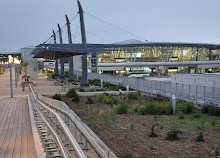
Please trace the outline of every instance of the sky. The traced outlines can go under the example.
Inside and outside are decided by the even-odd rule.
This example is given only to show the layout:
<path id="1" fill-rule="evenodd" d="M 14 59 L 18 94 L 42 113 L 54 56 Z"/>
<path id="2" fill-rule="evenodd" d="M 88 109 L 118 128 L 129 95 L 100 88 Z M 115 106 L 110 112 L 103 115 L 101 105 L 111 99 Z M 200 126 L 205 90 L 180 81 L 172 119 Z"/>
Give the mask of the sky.
<path id="1" fill-rule="evenodd" d="M 87 43 L 111 43 L 120 42 L 131 39 L 143 40 L 147 40 L 150 42 L 184 42 L 220 44 L 220 1 L 218 0 L 107 0 L 80 0 L 84 9 L 85 23 L 87 38 Z M 74 17 L 78 14 L 77 0 L 0 0 L 0 52 L 15 52 L 24 47 L 29 46 L 35 46 L 44 42 L 52 35 L 52 30 L 57 31 L 57 22 L 62 26 L 65 24 L 65 15 L 66 13 L 71 21 L 71 27 L 73 40 L 76 44 L 81 42 L 79 23 L 79 17 Z M 67 34 L 65 30 L 63 36 L 65 44 L 67 41 Z M 112 26 L 112 25 L 117 26 L 117 28 Z"/>

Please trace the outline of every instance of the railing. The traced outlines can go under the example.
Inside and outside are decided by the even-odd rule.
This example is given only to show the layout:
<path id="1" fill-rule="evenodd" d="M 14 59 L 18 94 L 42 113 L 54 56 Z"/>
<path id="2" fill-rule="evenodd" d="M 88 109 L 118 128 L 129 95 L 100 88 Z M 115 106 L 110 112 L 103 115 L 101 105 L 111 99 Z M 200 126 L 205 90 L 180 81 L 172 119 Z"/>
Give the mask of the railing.
<path id="1" fill-rule="evenodd" d="M 102 141 L 84 124 L 82 122 L 74 112 L 70 113 L 62 109 L 52 105 L 48 102 L 45 101 L 41 96 L 36 94 L 35 90 L 31 84 L 30 86 L 31 92 L 35 94 L 35 98 L 41 106 L 45 108 L 46 110 L 50 110 L 50 112 L 54 114 L 55 112 L 57 115 L 61 114 L 65 117 L 65 121 L 62 122 L 68 124 L 69 124 L 69 120 L 73 123 L 74 127 L 76 127 L 82 136 L 85 138 L 87 144 L 87 141 L 93 149 L 97 154 L 99 157 L 104 158 L 117 158 L 117 157 Z M 98 141 L 95 141 L 96 139 Z M 95 137 L 95 140 L 94 139 Z"/>
<path id="2" fill-rule="evenodd" d="M 70 143 L 74 149 L 74 150 L 76 154 L 79 158 L 86 158 L 86 156 L 80 147 L 78 143 L 74 137 L 73 136 L 66 124 L 64 122 L 60 115 L 59 115 L 51 109 L 45 105 L 42 101 L 39 100 L 35 93 L 34 88 L 33 90 L 33 85 L 30 84 L 30 88 L 31 92 L 32 93 L 34 98 L 40 106 L 41 106 L 52 114 L 54 115 L 57 120 L 60 126 L 65 133 L 65 134 L 70 142 Z"/>
<path id="3" fill-rule="evenodd" d="M 178 99 L 182 99 L 187 101 L 191 101 L 197 104 L 203 104 L 212 103 L 216 104 L 220 106 L 220 88 L 214 87 L 203 86 L 187 84 L 177 83 L 173 83 L 170 81 L 160 81 L 147 79 L 137 78 L 133 78 L 118 76 L 100 74 L 92 73 L 88 73 L 88 79 L 93 79 L 91 80 L 97 79 L 105 81 L 115 85 L 126 87 L 127 85 L 131 88 L 138 91 L 145 92 L 153 94 L 160 94 L 164 96 L 171 97 L 174 93 Z M 81 72 L 75 72 L 76 74 L 81 76 Z"/>

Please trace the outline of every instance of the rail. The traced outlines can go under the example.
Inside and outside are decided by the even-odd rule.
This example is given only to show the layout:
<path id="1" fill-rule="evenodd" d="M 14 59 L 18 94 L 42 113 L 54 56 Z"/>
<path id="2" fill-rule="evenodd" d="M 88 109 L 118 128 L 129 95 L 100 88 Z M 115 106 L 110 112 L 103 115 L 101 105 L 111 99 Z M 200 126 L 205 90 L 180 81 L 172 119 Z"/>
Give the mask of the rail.
<path id="1" fill-rule="evenodd" d="M 56 133 L 51 126 L 46 120 L 39 110 L 38 108 L 37 111 L 39 115 L 43 121 L 50 130 L 50 131 L 54 137 L 55 137 L 61 151 L 64 158 L 69 158 L 69 157 L 66 151 L 61 139 Z"/>
<path id="2" fill-rule="evenodd" d="M 91 136 L 84 128 L 81 124 L 77 119 L 77 116 L 75 116 L 72 114 L 64 110 L 54 106 L 46 102 L 40 98 L 38 96 L 38 100 L 44 104 L 48 105 L 47 106 L 47 108 L 50 107 L 49 109 L 54 109 L 59 112 L 65 115 L 74 125 L 78 130 L 84 137 L 86 140 L 90 145 L 99 157 L 104 158 L 109 158 L 110 156 L 110 154 L 113 158 L 117 158 L 117 157 L 105 144 L 100 141 L 100 139 L 96 137 L 101 143 L 102 147 L 103 145 L 104 147 L 107 152 L 105 152 L 102 148 Z M 34 92 L 35 91 L 32 85 L 30 85 L 30 86 Z M 95 136 L 96 136 L 92 131 L 88 128 L 91 133 Z"/>
<path id="3" fill-rule="evenodd" d="M 59 124 L 68 138 L 71 144 L 75 150 L 76 154 L 79 158 L 86 158 L 86 156 L 80 147 L 76 140 L 73 136 L 69 129 L 63 120 L 60 115 L 59 115 L 51 109 L 46 106 L 42 101 L 40 101 L 36 95 L 32 84 L 29 85 L 29 86 L 34 98 L 39 104 L 40 105 L 48 111 L 54 115 L 59 123 Z"/>

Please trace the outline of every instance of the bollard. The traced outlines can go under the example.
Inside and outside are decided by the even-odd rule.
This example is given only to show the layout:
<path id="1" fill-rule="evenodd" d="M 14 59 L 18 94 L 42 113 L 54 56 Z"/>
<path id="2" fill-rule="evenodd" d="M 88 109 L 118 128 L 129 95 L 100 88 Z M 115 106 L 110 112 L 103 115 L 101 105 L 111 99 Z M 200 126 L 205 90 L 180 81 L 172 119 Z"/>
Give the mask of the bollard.
<path id="1" fill-rule="evenodd" d="M 128 95 L 129 91 L 129 85 L 126 85 L 126 92 Z"/>
<path id="2" fill-rule="evenodd" d="M 26 83 L 22 82 L 22 91 L 25 91 L 25 84 Z"/>
<path id="3" fill-rule="evenodd" d="M 103 89 L 103 79 L 101 79 L 101 89 Z"/>
<path id="4" fill-rule="evenodd" d="M 173 110 L 173 114 L 175 114 L 176 108 L 176 97 L 174 93 L 172 96 L 172 102 Z"/>

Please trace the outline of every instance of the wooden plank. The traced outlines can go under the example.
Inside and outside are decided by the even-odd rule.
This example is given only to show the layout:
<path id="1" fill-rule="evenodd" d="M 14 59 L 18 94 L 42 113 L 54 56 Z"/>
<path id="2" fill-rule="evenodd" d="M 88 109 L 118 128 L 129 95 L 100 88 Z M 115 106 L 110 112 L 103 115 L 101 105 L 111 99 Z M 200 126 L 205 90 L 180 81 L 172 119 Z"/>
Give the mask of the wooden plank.
<path id="1" fill-rule="evenodd" d="M 22 125 L 22 130 L 21 128 L 22 132 L 21 147 L 21 158 L 27 158 L 28 156 L 28 152 L 27 147 L 28 149 L 27 138 L 27 133 L 26 118 L 26 114 L 27 116 L 25 109 L 25 104 L 23 104 L 22 107 L 22 120 L 23 124 Z"/>
<path id="2" fill-rule="evenodd" d="M 21 106 L 19 101 L 16 105 L 16 114 L 15 118 L 14 125 L 11 136 L 9 139 L 9 143 L 7 147 L 7 150 L 5 154 L 5 158 L 11 158 L 13 155 L 14 148 L 15 146 L 15 142 L 17 134 L 17 132 L 19 124 L 19 117 L 21 116 L 20 113 L 20 108 Z"/>
<path id="3" fill-rule="evenodd" d="M 1 137 L 4 138 L 0 140 L 0 157 L 4 157 L 6 150 L 7 152 L 7 148 L 6 144 L 8 144 L 9 138 L 11 133 L 11 129 L 12 129 L 14 125 L 13 123 L 15 120 L 15 116 L 16 106 L 12 104 L 11 106 L 13 106 L 12 109 L 12 111 L 8 114 L 7 121 L 8 121 L 5 125 L 3 130 L 1 134 Z"/>
<path id="4" fill-rule="evenodd" d="M 30 115 L 27 115 L 27 131 L 28 135 L 27 133 L 28 140 L 27 138 L 28 142 L 28 157 L 32 158 L 36 158 L 36 153 L 34 145 L 33 135 L 32 133 L 31 124 Z M 29 106 L 26 106 L 26 113 L 29 114 Z M 27 100 L 26 101 L 26 105 L 28 105 Z"/>
<path id="5" fill-rule="evenodd" d="M 23 121 L 22 118 L 22 103 L 20 103 L 20 108 L 19 112 L 20 116 L 18 120 L 18 126 L 16 135 L 16 139 L 14 143 L 15 143 L 14 149 L 13 152 L 13 158 L 20 158 L 21 154 L 21 146 L 22 132 L 21 130 Z"/>

